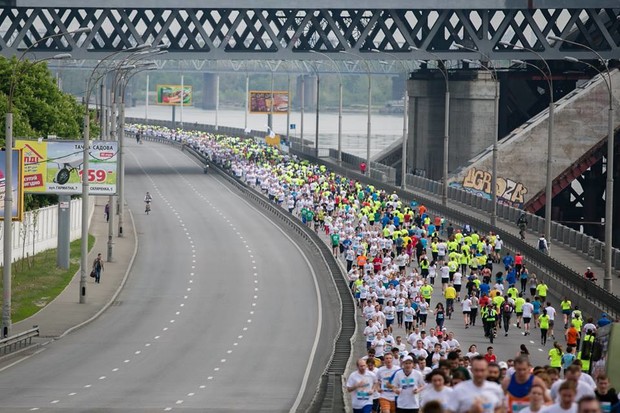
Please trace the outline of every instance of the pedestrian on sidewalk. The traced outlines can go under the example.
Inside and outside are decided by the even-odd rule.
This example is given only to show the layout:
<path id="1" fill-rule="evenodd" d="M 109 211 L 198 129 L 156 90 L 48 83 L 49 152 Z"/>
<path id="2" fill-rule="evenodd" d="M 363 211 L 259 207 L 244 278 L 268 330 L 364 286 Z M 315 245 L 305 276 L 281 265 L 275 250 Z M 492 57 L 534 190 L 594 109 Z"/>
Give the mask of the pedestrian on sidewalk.
<path id="1" fill-rule="evenodd" d="M 110 207 L 109 202 L 105 204 L 104 211 L 104 215 L 106 222 L 109 222 Z"/>
<path id="2" fill-rule="evenodd" d="M 100 283 L 101 272 L 104 270 L 104 265 L 101 252 L 100 254 L 99 252 L 96 258 L 93 263 L 93 269 L 95 273 L 95 283 Z"/>

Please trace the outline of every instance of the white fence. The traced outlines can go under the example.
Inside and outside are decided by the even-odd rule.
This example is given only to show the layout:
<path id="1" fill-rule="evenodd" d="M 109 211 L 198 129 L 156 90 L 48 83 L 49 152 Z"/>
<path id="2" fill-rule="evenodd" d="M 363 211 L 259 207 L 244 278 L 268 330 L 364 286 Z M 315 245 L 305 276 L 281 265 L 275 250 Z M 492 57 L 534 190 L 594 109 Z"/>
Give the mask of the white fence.
<path id="1" fill-rule="evenodd" d="M 31 256 L 40 252 L 57 247 L 58 225 L 58 205 L 55 205 L 24 213 L 24 218 L 22 222 L 14 222 L 12 233 L 13 249 L 12 256 L 14 261 L 18 260 L 27 255 Z M 75 199 L 70 201 L 70 237 L 71 241 L 80 238 L 81 234 L 81 199 Z M 0 240 L 2 240 L 4 235 L 3 221 L 0 225 Z M 90 208 L 91 212 L 91 217 L 94 204 L 92 196 Z M 0 265 L 3 265 L 3 259 L 0 254 Z M 0 242 L 0 251 L 2 251 L 3 242 Z"/>

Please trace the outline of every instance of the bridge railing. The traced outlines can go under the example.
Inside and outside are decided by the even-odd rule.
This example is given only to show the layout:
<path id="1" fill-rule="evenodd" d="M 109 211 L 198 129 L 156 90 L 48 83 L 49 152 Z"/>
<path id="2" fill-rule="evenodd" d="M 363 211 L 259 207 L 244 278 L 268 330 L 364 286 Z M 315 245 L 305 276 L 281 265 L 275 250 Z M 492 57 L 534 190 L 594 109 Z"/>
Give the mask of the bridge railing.
<path id="1" fill-rule="evenodd" d="M 474 228 L 487 233 L 491 231 L 500 235 L 508 249 L 519 251 L 526 256 L 529 268 L 544 276 L 546 282 L 554 293 L 561 297 L 565 296 L 586 313 L 594 316 L 604 311 L 615 317 L 620 315 L 620 298 L 586 279 L 580 274 L 549 256 L 540 252 L 534 247 L 522 241 L 518 237 L 489 224 L 487 220 L 482 220 L 453 207 L 444 207 L 437 198 L 441 195 L 441 184 L 421 177 L 412 177 L 411 182 L 421 186 L 419 188 L 412 185 L 414 192 L 404 191 L 400 188 L 360 174 L 356 168 L 339 165 L 333 159 L 327 166 L 336 173 L 396 193 L 405 201 L 415 200 L 423 203 L 431 211 L 446 217 L 449 221 L 459 224 L 470 224 Z M 479 210 L 490 211 L 490 201 L 467 193 L 466 199 Z M 502 206 L 503 213 L 516 220 L 521 210 L 514 208 Z M 325 161 L 305 154 L 295 153 L 299 156 L 312 162 L 325 163 Z M 540 225 L 539 221 L 530 221 L 528 225 Z M 565 231 L 565 227 L 556 231 Z"/>
<path id="2" fill-rule="evenodd" d="M 551 223 L 551 240 L 570 248 L 576 252 L 584 255 L 592 262 L 599 265 L 604 265 L 604 254 L 605 244 L 598 239 L 556 222 Z M 515 224 L 521 213 L 525 212 L 528 222 L 527 226 L 529 230 L 538 233 L 544 233 L 545 219 L 539 216 L 508 205 L 498 204 L 497 209 L 497 215 L 498 219 Z M 448 200 L 490 214 L 492 210 L 492 201 L 476 194 L 459 188 L 448 187 Z M 444 183 L 416 175 L 406 174 L 406 181 L 407 187 L 437 197 L 441 197 Z M 342 163 L 357 171 L 362 159 L 352 154 L 342 153 Z M 620 249 L 614 247 L 612 255 L 612 268 L 616 271 L 620 271 Z M 395 182 L 385 178 L 382 174 L 373 174 L 371 168 L 371 177 L 385 183 L 395 184 Z M 330 149 L 330 158 L 337 159 L 337 151 Z M 374 166 L 375 170 L 383 171 L 381 166 Z"/>
<path id="3" fill-rule="evenodd" d="M 443 207 L 437 199 L 442 194 L 442 183 L 418 176 L 407 175 L 408 188 L 415 190 L 415 198 L 423 200 L 426 206 L 451 220 L 462 224 L 468 223 L 485 232 L 492 231 L 501 235 L 505 242 L 525 254 L 534 257 L 537 268 L 552 277 L 554 286 L 548 282 L 554 291 L 564 291 L 574 304 L 592 314 L 603 311 L 620 316 L 620 298 L 587 280 L 580 274 L 546 255 L 541 254 L 538 250 L 509 233 L 492 226 L 488 223 L 449 207 Z M 584 234 L 554 222 L 552 226 L 551 238 L 572 248 L 576 251 L 584 254 L 594 262 L 603 262 L 604 243 Z M 404 199 L 408 199 L 414 196 L 411 192 L 405 191 L 388 182 L 384 174 L 378 170 L 369 177 L 358 173 L 360 163 L 363 159 L 351 154 L 343 153 L 340 167 L 333 159 L 328 165 L 331 169 L 345 176 L 349 176 L 396 193 Z M 448 188 L 448 196 L 451 202 L 455 202 L 483 212 L 490 213 L 492 204 L 490 200 L 457 188 Z M 497 205 L 498 218 L 515 223 L 522 210 L 505 205 Z M 323 159 L 316 158 L 314 148 L 305 146 L 303 152 L 295 150 L 293 145 L 290 152 L 314 162 L 325 163 Z M 527 213 L 528 227 L 531 231 L 543 232 L 544 219 L 535 215 Z M 620 250 L 614 249 L 612 266 L 617 270 L 620 266 Z M 170 126 L 171 122 L 162 122 L 162 126 Z M 337 154 L 332 149 L 330 155 Z"/>

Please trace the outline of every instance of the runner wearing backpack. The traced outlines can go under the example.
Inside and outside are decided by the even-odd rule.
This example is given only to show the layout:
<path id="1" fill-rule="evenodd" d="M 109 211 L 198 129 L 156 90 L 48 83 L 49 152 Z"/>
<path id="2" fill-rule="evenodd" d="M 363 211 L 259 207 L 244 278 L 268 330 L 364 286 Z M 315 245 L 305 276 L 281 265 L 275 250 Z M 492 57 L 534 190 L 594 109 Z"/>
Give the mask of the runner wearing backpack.
<path id="1" fill-rule="evenodd" d="M 514 302 L 512 298 L 505 294 L 504 300 L 501 306 L 501 312 L 504 330 L 505 332 L 505 336 L 508 336 L 508 331 L 510 327 L 510 321 L 512 313 L 514 310 Z"/>
<path id="2" fill-rule="evenodd" d="M 549 252 L 548 243 L 543 234 L 541 234 L 539 239 L 538 242 L 538 250 L 543 253 L 546 254 L 550 253 Z"/>

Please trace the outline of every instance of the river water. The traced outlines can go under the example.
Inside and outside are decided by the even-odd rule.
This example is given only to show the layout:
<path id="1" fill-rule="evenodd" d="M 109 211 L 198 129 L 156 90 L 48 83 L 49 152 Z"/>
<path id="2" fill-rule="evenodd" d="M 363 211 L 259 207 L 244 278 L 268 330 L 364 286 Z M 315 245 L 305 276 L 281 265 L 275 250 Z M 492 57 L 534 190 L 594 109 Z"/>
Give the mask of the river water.
<path id="1" fill-rule="evenodd" d="M 342 148 L 343 152 L 354 154 L 364 158 L 366 154 L 367 142 L 367 111 L 353 112 L 346 111 L 342 116 Z M 376 113 L 371 113 L 371 153 L 373 157 L 377 155 L 402 137 L 403 122 L 402 115 L 388 115 Z M 321 112 L 319 118 L 319 148 L 337 148 L 338 124 L 338 114 L 337 110 Z M 184 107 L 182 117 L 180 108 L 176 107 L 176 121 L 188 124 L 198 123 L 215 125 L 216 110 L 205 110 L 193 107 Z M 219 126 L 226 126 L 240 128 L 245 128 L 245 115 L 243 110 L 237 109 L 220 109 L 217 115 Z M 316 116 L 315 111 L 305 111 L 304 116 L 304 140 L 315 142 Z M 148 113 L 148 119 L 172 120 L 172 108 L 165 106 L 149 106 Z M 248 114 L 248 128 L 258 130 L 267 130 L 267 115 L 259 114 Z M 273 126 L 274 131 L 282 136 L 286 136 L 287 120 L 287 115 L 274 115 Z M 295 125 L 295 129 L 290 129 L 290 136 L 299 137 L 301 128 L 301 114 L 297 112 L 290 112 L 290 123 Z M 126 117 L 144 118 L 146 114 L 144 105 L 126 108 Z"/>

